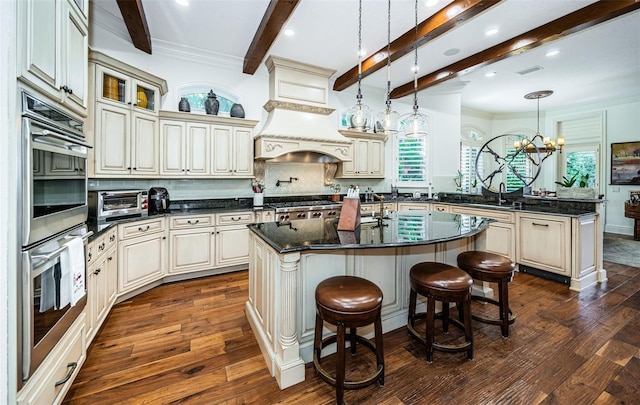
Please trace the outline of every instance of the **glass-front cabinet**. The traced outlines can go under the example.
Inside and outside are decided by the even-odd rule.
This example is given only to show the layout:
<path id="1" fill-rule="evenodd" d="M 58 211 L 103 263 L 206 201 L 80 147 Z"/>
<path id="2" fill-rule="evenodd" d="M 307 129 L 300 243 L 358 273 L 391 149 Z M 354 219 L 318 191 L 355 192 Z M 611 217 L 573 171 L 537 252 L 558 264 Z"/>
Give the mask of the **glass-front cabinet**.
<path id="1" fill-rule="evenodd" d="M 100 99 L 99 101 L 129 106 L 137 110 L 152 112 L 157 113 L 158 109 L 159 91 L 156 87 L 103 66 L 97 66 L 98 88 L 96 93 Z"/>

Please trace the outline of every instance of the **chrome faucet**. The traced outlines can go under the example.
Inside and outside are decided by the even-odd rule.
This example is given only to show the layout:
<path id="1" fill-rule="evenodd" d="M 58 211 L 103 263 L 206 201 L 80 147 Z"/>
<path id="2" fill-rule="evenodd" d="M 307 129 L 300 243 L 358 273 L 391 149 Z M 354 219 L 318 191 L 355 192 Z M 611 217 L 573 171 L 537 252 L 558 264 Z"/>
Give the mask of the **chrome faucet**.
<path id="1" fill-rule="evenodd" d="M 501 182 L 499 185 L 498 201 L 498 205 L 502 205 L 502 204 L 507 202 L 507 200 L 505 199 L 503 199 L 503 194 L 505 194 L 507 193 L 506 188 L 506 186 L 504 182 Z"/>

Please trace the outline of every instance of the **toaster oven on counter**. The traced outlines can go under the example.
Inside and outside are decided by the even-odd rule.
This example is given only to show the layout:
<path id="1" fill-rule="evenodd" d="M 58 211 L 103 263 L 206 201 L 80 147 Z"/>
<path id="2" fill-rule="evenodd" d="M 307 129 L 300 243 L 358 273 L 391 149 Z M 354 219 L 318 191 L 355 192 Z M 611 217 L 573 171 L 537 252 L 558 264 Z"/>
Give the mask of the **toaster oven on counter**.
<path id="1" fill-rule="evenodd" d="M 148 192 L 145 190 L 110 190 L 108 191 L 90 191 L 88 194 L 89 218 L 96 220 L 100 223 L 126 218 L 146 216 L 148 213 Z"/>

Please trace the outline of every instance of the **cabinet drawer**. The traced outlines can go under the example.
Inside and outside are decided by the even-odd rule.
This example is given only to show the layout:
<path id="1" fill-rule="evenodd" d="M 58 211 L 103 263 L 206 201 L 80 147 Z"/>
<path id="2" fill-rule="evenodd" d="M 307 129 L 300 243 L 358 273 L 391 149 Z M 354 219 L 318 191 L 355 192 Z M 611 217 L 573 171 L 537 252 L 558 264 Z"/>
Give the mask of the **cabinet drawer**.
<path id="1" fill-rule="evenodd" d="M 500 222 L 507 223 L 514 223 L 515 219 L 514 216 L 516 215 L 512 212 L 507 212 L 498 210 L 494 210 L 471 208 L 467 207 L 455 206 L 451 206 L 450 212 L 457 214 L 470 215 L 483 217 L 496 220 Z"/>
<path id="2" fill-rule="evenodd" d="M 221 214 L 217 214 L 217 225 L 231 225 L 244 224 L 248 224 L 252 223 L 253 216 L 253 212 L 235 212 L 237 213 Z"/>
<path id="3" fill-rule="evenodd" d="M 165 217 L 161 217 L 156 219 L 150 220 L 138 221 L 130 223 L 118 225 L 119 233 L 119 239 L 123 240 L 158 232 L 163 232 L 165 229 Z"/>
<path id="4" fill-rule="evenodd" d="M 431 209 L 432 211 L 443 212 L 450 212 L 451 208 L 451 206 L 444 204 L 433 204 L 431 205 Z"/>
<path id="5" fill-rule="evenodd" d="M 45 404 L 60 404 L 72 384 L 86 358 L 85 343 L 85 316 L 81 315 L 42 364 L 20 393 L 16 404 L 22 405 Z"/>
<path id="6" fill-rule="evenodd" d="M 114 225 L 104 236 L 104 245 L 105 243 L 104 251 L 109 251 L 112 247 L 117 245 L 117 234 L 118 234 L 116 225 L 115 227 Z"/>
<path id="7" fill-rule="evenodd" d="M 200 227 L 205 227 L 214 225 L 214 215 L 212 214 L 210 215 L 186 216 L 170 217 L 170 229 L 186 229 Z"/>

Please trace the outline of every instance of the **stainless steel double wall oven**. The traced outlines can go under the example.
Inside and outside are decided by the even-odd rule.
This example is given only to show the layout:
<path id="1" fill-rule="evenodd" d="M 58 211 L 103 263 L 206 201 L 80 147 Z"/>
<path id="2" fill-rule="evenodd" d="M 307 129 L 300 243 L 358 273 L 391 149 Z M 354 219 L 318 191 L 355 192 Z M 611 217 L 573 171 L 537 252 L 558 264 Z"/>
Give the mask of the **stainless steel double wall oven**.
<path id="1" fill-rule="evenodd" d="M 86 303 L 86 295 L 75 305 L 59 305 L 61 263 L 60 258 L 70 238 L 81 237 L 85 246 L 90 235 L 86 225 L 88 211 L 87 200 L 87 157 L 89 145 L 85 142 L 83 122 L 55 106 L 53 102 L 43 101 L 24 89 L 20 94 L 22 105 L 21 125 L 21 190 L 18 190 L 19 207 L 22 225 L 20 230 L 21 254 L 18 295 L 19 342 L 18 365 L 19 387 L 28 379 L 83 310 Z M 70 376 L 74 367 L 70 365 Z"/>

